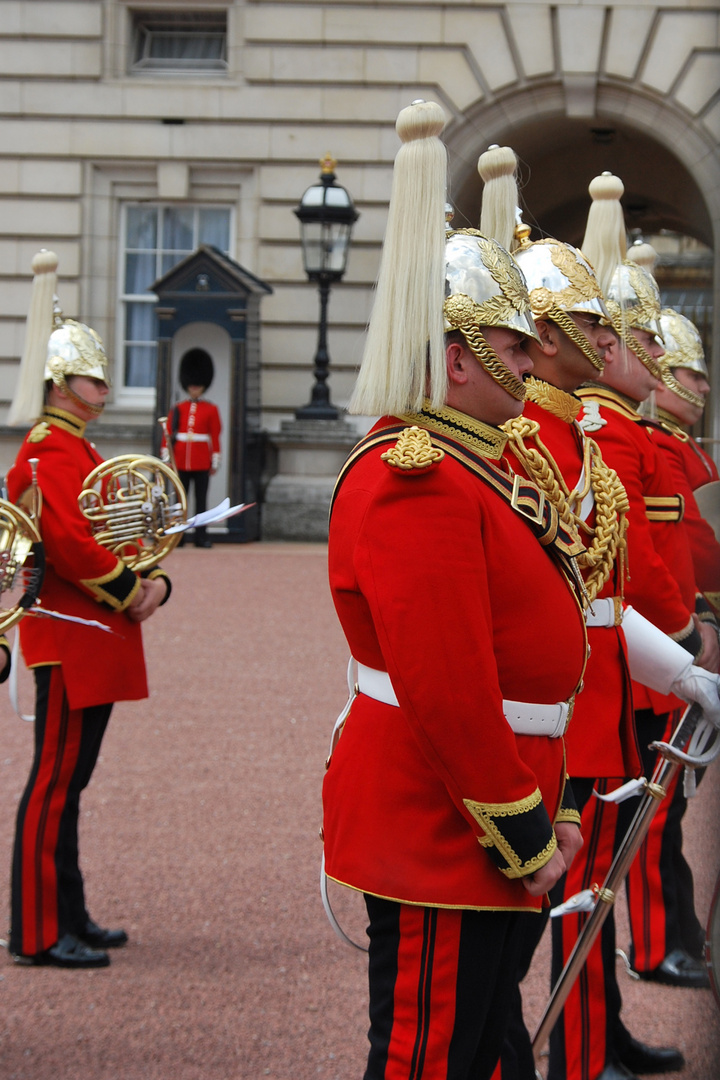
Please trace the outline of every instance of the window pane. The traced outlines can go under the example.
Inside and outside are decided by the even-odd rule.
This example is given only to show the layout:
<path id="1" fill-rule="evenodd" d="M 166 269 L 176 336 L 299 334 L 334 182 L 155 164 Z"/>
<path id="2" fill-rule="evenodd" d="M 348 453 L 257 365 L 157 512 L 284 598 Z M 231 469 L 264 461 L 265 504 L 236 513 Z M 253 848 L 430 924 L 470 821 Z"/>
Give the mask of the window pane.
<path id="1" fill-rule="evenodd" d="M 162 265 L 161 275 L 162 273 L 162 276 L 184 259 L 188 253 L 175 253 L 171 254 L 164 254 L 161 261 Z"/>
<path id="2" fill-rule="evenodd" d="M 127 212 L 127 228 L 126 247 L 132 249 L 154 249 L 157 245 L 157 220 L 158 212 L 156 207 L 128 207 Z"/>
<path id="3" fill-rule="evenodd" d="M 151 387 L 155 386 L 156 370 L 156 345 L 127 345 L 125 355 L 125 385 L 129 387 Z"/>
<path id="4" fill-rule="evenodd" d="M 196 34 L 163 32 L 159 33 L 152 32 L 149 47 L 149 56 L 154 59 L 198 61 L 224 60 L 225 35 Z"/>
<path id="5" fill-rule="evenodd" d="M 130 294 L 141 294 L 148 290 L 149 286 L 156 280 L 156 257 L 154 253 L 144 255 L 128 254 L 126 258 L 125 293 Z"/>
<path id="6" fill-rule="evenodd" d="M 199 231 L 198 242 L 213 245 L 226 254 L 229 250 L 230 211 L 226 209 L 199 209 Z"/>
<path id="7" fill-rule="evenodd" d="M 156 338 L 156 327 L 155 308 L 153 303 L 141 302 L 128 302 L 126 306 L 126 328 L 125 337 L 126 341 L 153 343 Z"/>
<path id="8" fill-rule="evenodd" d="M 163 249 L 189 252 L 193 251 L 193 209 L 185 209 L 167 208 L 164 213 L 163 224 Z"/>

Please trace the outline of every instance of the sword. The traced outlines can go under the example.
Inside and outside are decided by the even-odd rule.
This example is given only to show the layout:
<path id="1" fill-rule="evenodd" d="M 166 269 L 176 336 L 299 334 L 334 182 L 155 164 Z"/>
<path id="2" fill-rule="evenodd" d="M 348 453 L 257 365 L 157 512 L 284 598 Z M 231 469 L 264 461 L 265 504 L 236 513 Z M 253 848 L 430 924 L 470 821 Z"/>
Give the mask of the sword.
<path id="1" fill-rule="evenodd" d="M 659 757 L 650 781 L 642 780 L 643 794 L 632 822 L 615 855 L 603 885 L 592 890 L 595 895 L 594 903 L 588 889 L 560 906 L 567 911 L 584 911 L 593 903 L 591 912 L 556 983 L 532 1041 L 534 1057 L 538 1059 L 566 1001 L 572 987 L 615 901 L 617 891 L 625 878 L 675 773 L 683 764 L 687 770 L 703 766 L 720 753 L 720 733 L 704 721 L 701 706 L 694 702 L 684 712 L 669 742 L 651 744 L 651 749 L 658 749 Z"/>

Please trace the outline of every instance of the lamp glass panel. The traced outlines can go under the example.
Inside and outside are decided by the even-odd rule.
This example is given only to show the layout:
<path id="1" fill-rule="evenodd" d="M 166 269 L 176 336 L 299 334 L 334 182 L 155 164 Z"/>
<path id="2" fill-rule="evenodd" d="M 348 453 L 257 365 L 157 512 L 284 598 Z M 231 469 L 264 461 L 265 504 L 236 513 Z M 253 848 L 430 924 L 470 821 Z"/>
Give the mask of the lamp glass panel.
<path id="1" fill-rule="evenodd" d="M 345 270 L 347 258 L 350 228 L 346 224 L 305 222 L 302 226 L 302 237 L 303 255 L 305 270 L 308 275 L 326 273 L 341 276 Z"/>

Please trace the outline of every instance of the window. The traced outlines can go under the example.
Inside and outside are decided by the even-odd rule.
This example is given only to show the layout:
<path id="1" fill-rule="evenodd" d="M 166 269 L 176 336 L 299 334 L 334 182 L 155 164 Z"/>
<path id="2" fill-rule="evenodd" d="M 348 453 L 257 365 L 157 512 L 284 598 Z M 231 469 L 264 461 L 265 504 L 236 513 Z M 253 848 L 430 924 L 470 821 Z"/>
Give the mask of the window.
<path id="1" fill-rule="evenodd" d="M 132 13 L 132 40 L 130 62 L 130 71 L 134 73 L 184 72 L 189 73 L 227 72 L 227 12 L 223 10 L 176 10 L 138 10 Z"/>
<path id="2" fill-rule="evenodd" d="M 121 308 L 119 324 L 123 329 L 122 354 L 124 361 L 124 388 L 155 388 L 157 346 L 155 308 L 157 297 L 148 290 L 156 280 L 189 255 L 201 244 L 212 245 L 230 256 L 231 210 L 225 207 L 191 206 L 167 206 L 144 204 L 126 204 L 124 212 L 124 241 L 121 272 Z"/>

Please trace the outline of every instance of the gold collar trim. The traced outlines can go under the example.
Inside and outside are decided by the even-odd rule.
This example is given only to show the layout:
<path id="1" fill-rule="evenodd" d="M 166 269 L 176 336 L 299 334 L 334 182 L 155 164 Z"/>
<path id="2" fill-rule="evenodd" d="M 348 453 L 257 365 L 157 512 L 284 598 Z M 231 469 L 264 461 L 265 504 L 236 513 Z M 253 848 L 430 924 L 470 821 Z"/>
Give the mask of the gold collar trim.
<path id="1" fill-rule="evenodd" d="M 592 383 L 578 389 L 577 394 L 581 401 L 587 398 L 593 399 L 634 421 L 638 421 L 642 419 L 637 410 L 638 402 L 606 386 Z"/>
<path id="2" fill-rule="evenodd" d="M 444 406 L 437 410 L 432 409 L 427 399 L 419 413 L 411 412 L 400 414 L 400 419 L 411 424 L 416 424 L 445 435 L 467 446 L 484 457 L 494 460 L 501 460 L 508 436 L 498 429 L 471 417 L 448 406 Z"/>
<path id="3" fill-rule="evenodd" d="M 84 437 L 86 426 L 86 422 L 76 417 L 72 414 L 58 408 L 50 406 L 45 406 L 40 420 L 52 425 L 60 428 L 80 438 Z"/>
<path id="4" fill-rule="evenodd" d="M 527 399 L 537 404 L 546 411 L 556 416 L 568 424 L 577 419 L 582 407 L 581 401 L 573 395 L 566 392 L 545 381 L 529 376 L 525 380 Z"/>
<path id="5" fill-rule="evenodd" d="M 659 424 L 680 440 L 687 443 L 690 439 L 689 434 L 682 426 L 674 415 L 662 409 L 657 409 L 657 420 Z"/>

